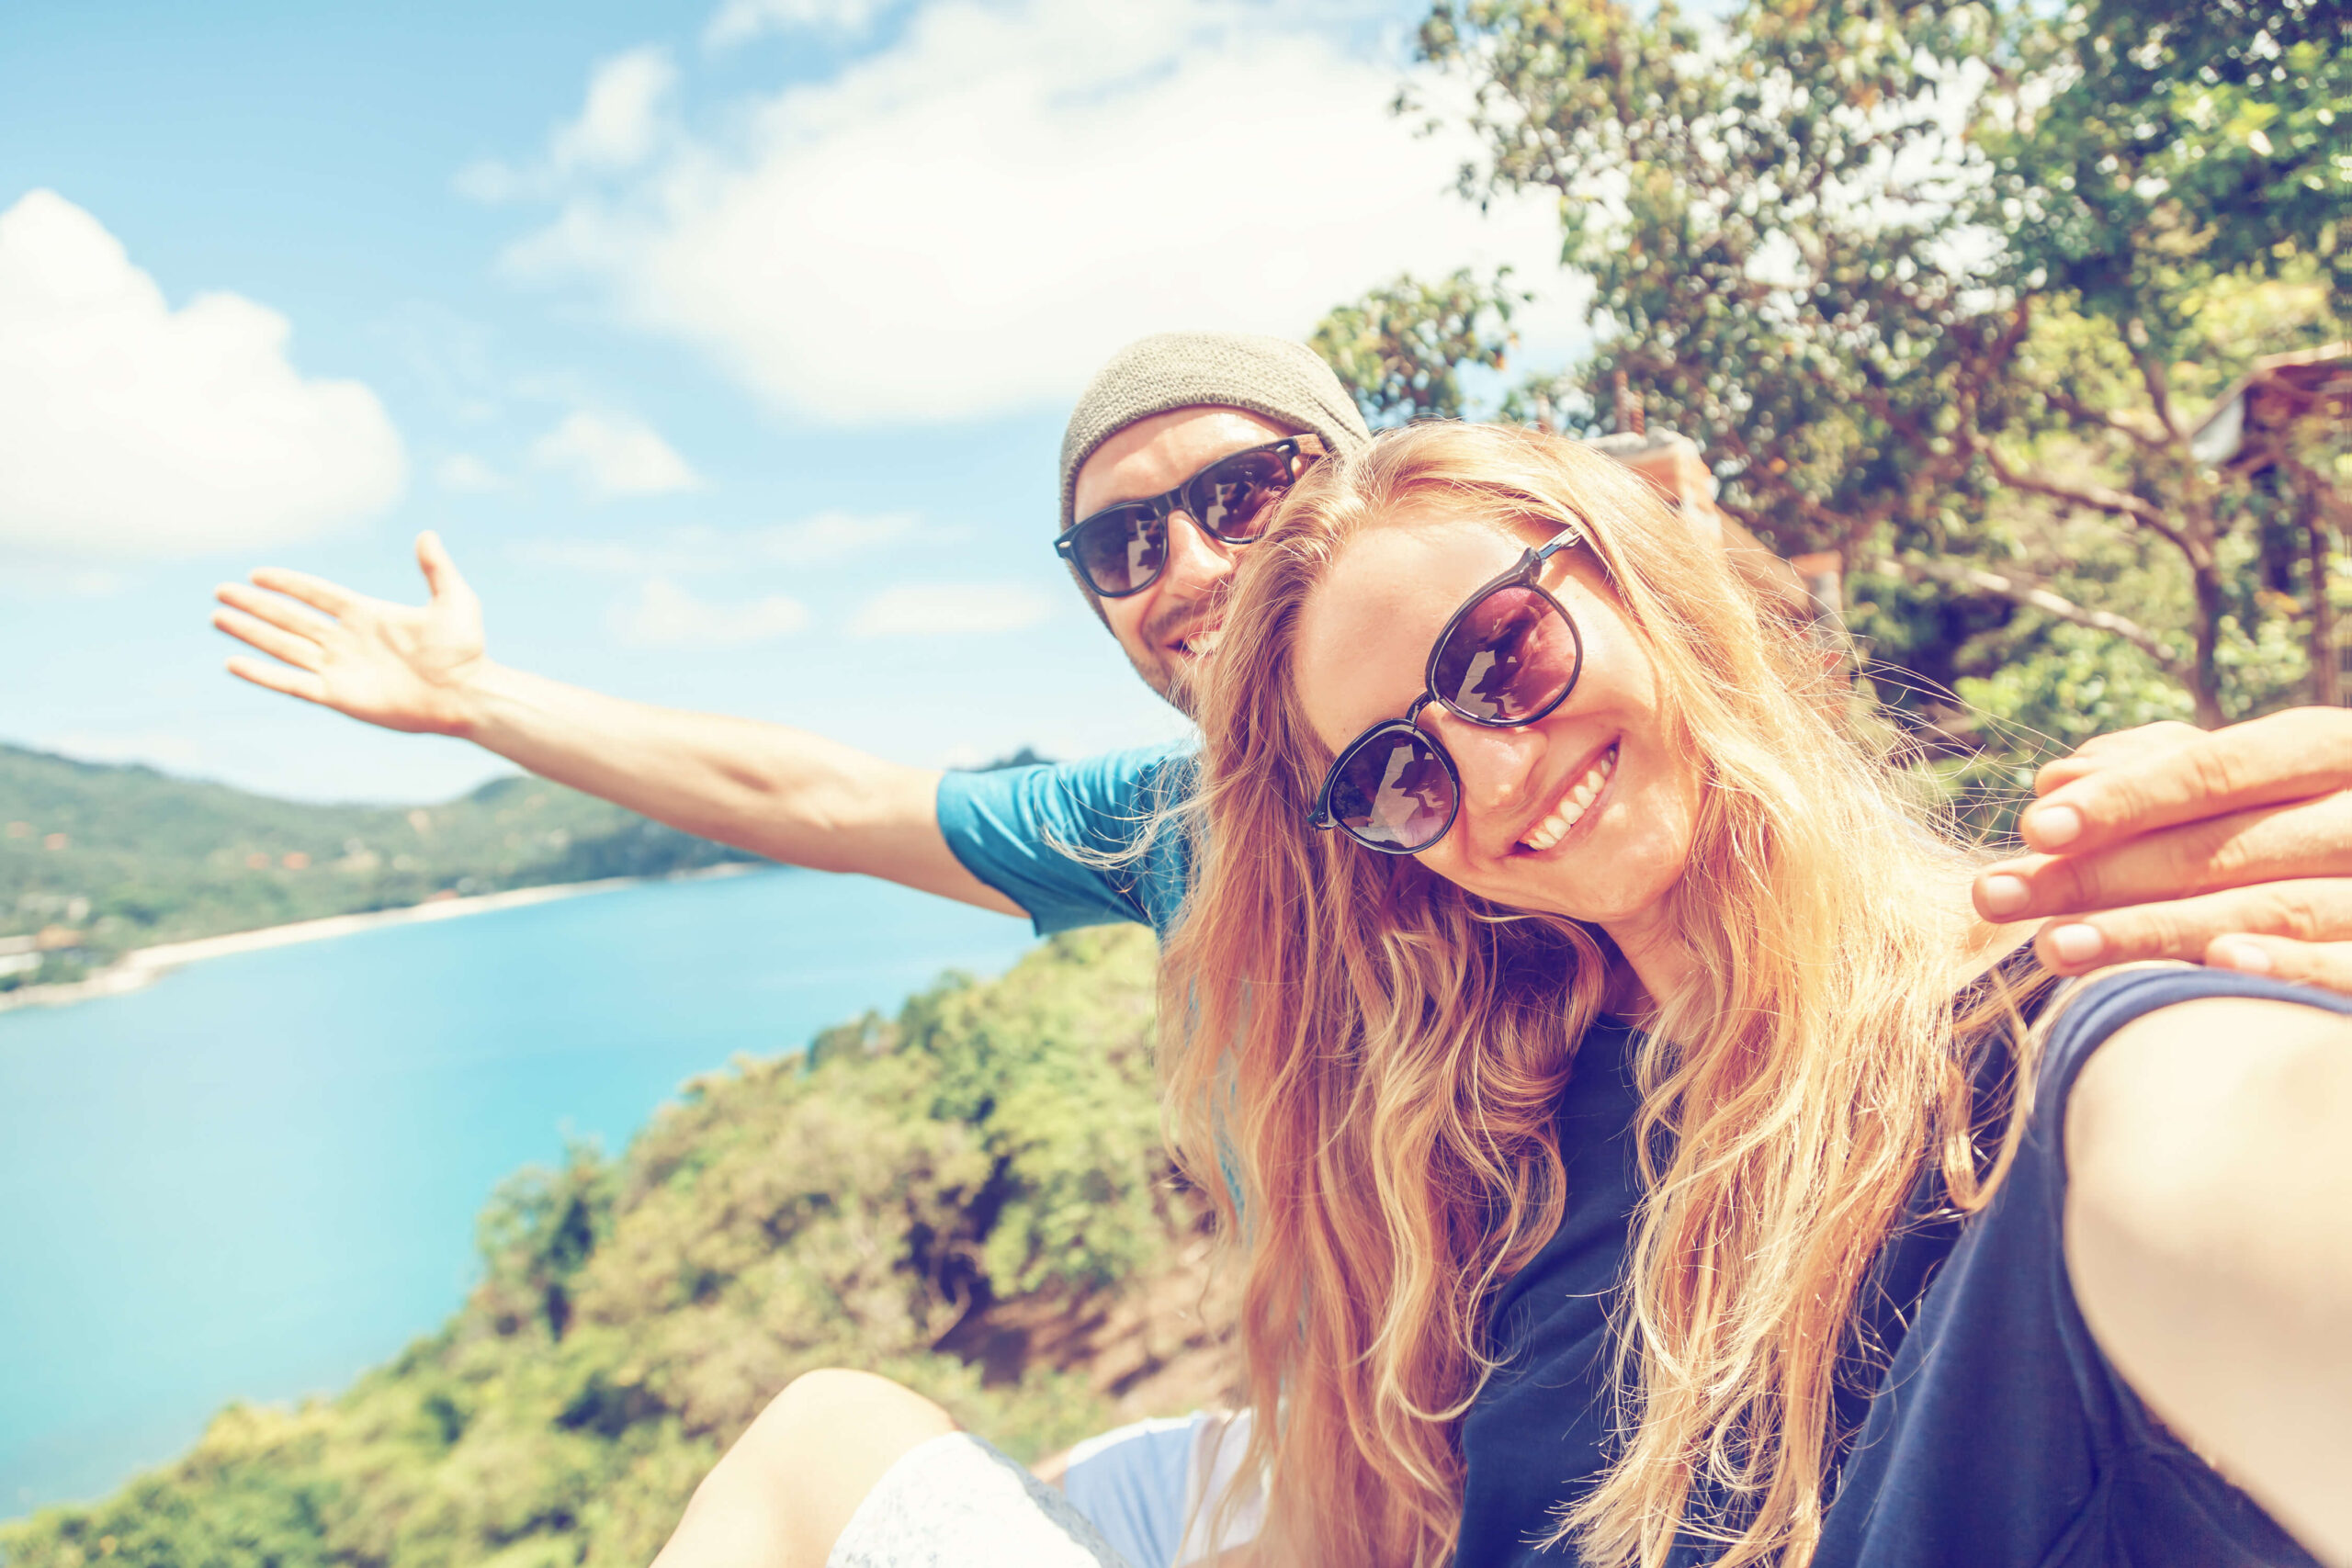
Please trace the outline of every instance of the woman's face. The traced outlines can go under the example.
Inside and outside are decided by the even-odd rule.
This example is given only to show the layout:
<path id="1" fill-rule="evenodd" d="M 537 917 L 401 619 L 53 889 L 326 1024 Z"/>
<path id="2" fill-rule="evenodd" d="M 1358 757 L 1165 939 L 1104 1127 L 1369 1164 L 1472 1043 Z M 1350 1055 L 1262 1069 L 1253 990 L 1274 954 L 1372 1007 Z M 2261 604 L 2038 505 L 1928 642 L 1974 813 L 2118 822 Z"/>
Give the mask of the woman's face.
<path id="1" fill-rule="evenodd" d="M 1417 720 L 1451 752 L 1462 778 L 1462 807 L 1448 835 L 1417 857 L 1428 868 L 1467 890 L 1511 908 L 1558 914 L 1611 928 L 1642 925 L 1681 876 L 1693 841 L 1700 788 L 1698 763 L 1666 735 L 1653 659 L 1589 549 L 1575 547 L 1550 558 L 1540 580 L 1576 620 L 1583 642 L 1582 670 L 1568 698 L 1543 720 L 1522 728 L 1483 728 L 1430 703 Z M 1352 536 L 1303 607 L 1295 678 L 1309 723 L 1335 753 L 1374 723 L 1401 716 L 1422 692 L 1431 644 L 1464 601 L 1545 539 L 1409 511 Z"/>

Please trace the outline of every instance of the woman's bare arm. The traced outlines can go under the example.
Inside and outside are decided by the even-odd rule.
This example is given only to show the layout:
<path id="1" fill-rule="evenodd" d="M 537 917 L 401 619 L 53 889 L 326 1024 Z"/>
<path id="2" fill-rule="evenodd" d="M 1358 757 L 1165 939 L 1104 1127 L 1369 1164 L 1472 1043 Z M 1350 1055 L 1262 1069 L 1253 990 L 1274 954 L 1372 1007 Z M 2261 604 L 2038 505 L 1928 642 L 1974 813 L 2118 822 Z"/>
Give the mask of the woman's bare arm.
<path id="1" fill-rule="evenodd" d="M 2327 1562 L 2352 1565 L 2352 1019 L 2296 1003 L 2215 998 L 2166 1007 L 2121 1028 L 2082 1069 L 2067 1113 L 2066 1258 L 2077 1302 L 2102 1349 L 2159 1418 Z"/>
<path id="2" fill-rule="evenodd" d="M 936 822 L 937 772 L 902 766 L 802 731 L 745 719 L 663 708 L 597 694 L 498 665 L 486 657 L 480 603 L 436 536 L 420 537 L 417 556 L 432 596 L 424 607 L 380 602 L 302 573 L 267 568 L 220 590 L 214 625 L 268 658 L 234 657 L 227 667 L 243 679 L 388 728 L 466 738 L 534 773 L 697 835 L 792 864 L 875 875 L 1009 914 L 1022 911 L 957 861 Z"/>

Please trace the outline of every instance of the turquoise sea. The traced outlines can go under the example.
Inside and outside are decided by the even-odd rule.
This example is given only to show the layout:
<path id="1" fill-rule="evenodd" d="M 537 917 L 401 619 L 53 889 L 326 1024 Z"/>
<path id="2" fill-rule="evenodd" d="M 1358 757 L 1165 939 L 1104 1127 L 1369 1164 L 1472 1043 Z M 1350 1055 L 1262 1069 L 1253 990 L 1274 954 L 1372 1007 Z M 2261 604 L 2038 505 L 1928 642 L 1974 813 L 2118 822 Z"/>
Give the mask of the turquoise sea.
<path id="1" fill-rule="evenodd" d="M 821 1027 L 897 1003 L 948 968 L 998 974 L 1033 942 L 1026 923 L 862 878 L 779 870 L 719 880 L 653 884 L 435 923 L 401 926 L 195 964 L 127 997 L 0 1014 L 0 1517 L 102 1492 L 184 1449 L 227 1401 L 283 1401 L 335 1389 L 439 1324 L 474 1279 L 473 1218 L 497 1180 L 526 1164 L 556 1162 L 567 1135 L 596 1136 L 614 1151 L 686 1079 L 746 1054 L 795 1051 Z"/>

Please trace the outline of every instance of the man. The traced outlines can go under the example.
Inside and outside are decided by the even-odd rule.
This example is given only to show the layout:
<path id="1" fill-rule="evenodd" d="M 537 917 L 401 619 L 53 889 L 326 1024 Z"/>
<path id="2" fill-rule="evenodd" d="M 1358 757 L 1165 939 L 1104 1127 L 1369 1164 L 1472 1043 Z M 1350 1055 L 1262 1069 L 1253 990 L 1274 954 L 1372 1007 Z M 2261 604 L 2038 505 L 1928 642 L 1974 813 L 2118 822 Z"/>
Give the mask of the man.
<path id="1" fill-rule="evenodd" d="M 1100 863 L 1125 850 L 1142 808 L 1176 782 L 1180 748 L 1152 748 L 1057 766 L 966 775 L 903 766 L 784 726 L 667 709 L 602 695 L 496 664 L 485 655 L 481 605 L 436 536 L 424 535 L 417 555 L 433 597 L 423 608 L 376 601 L 301 573 L 268 568 L 220 590 L 214 625 L 270 658 L 232 657 L 228 668 L 248 681 L 395 729 L 462 736 L 533 772 L 677 827 L 787 863 L 870 874 L 1032 919 L 1040 931 L 1136 919 L 1164 930 L 1182 896 L 1182 868 L 1167 844 L 1125 865 Z M 2321 710 L 2275 716 L 2211 736 L 2165 725 L 2102 739 L 2045 771 L 2021 831 L 2037 853 L 1988 870 L 1976 886 L 1980 912 L 1996 920 L 2061 916 L 2040 937 L 2043 956 L 2063 972 L 2150 956 L 2218 962 L 2352 988 L 2352 716 Z M 1329 369 L 1301 344 L 1237 333 L 1180 333 L 1147 338 L 1114 355 L 1082 395 L 1062 445 L 1059 544 L 1091 604 L 1147 684 L 1182 708 L 1186 682 L 1216 644 L 1223 592 L 1246 555 L 1250 515 L 1203 524 L 1186 509 L 1224 503 L 1185 485 L 1214 465 L 1295 438 L 1278 461 L 1290 470 L 1370 439 L 1353 402 Z M 1665 453 L 1661 485 L 1692 507 L 1686 452 Z M 1121 548 L 1084 558 L 1079 544 L 1108 532 Z M 1261 472 L 1261 502 L 1287 481 Z M 1125 577 L 1100 585 L 1086 574 L 1109 567 Z"/>

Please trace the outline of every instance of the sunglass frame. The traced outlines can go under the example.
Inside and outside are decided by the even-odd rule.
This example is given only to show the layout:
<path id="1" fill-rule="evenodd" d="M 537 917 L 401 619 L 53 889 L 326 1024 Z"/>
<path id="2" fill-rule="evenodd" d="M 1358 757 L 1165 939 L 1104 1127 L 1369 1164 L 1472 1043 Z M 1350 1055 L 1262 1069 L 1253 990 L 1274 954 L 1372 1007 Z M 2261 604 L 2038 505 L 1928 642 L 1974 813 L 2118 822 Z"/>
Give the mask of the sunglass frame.
<path id="1" fill-rule="evenodd" d="M 1377 722 L 1342 748 L 1327 772 L 1308 820 L 1317 830 L 1338 829 L 1351 840 L 1375 852 L 1396 855 L 1417 854 L 1442 841 L 1460 814 L 1463 792 L 1460 770 L 1441 738 L 1418 727 L 1418 716 L 1431 701 L 1470 724 L 1487 728 L 1523 728 L 1542 721 L 1566 701 L 1581 676 L 1584 654 L 1580 627 L 1561 600 L 1536 581 L 1544 563 L 1555 554 L 1583 541 L 1582 530 L 1573 526 L 1544 546 L 1530 547 L 1512 568 L 1478 588 L 1463 602 L 1434 638 L 1425 666 L 1425 687 L 1402 716 Z M 1454 632 L 1470 614 L 1497 592 L 1512 587 L 1531 592 L 1542 598 L 1567 628 L 1575 651 L 1574 668 L 1561 690 L 1538 709 L 1516 718 L 1487 718 L 1467 712 L 1437 690 L 1438 660 Z M 1330 800 L 1349 762 L 1368 746 L 1385 735 L 1404 733 L 1429 748 L 1442 766 L 1453 789 L 1453 801 L 1442 825 L 1427 840 L 1411 847 L 1375 842 L 1335 817 L 1330 810 Z"/>
<path id="2" fill-rule="evenodd" d="M 1175 487 L 1156 496 L 1115 502 L 1080 519 L 1055 537 L 1054 549 L 1091 592 L 1103 599 L 1127 598 L 1148 590 L 1166 572 L 1166 553 L 1164 541 L 1160 564 L 1137 583 L 1114 592 L 1099 584 L 1077 554 L 1077 542 L 1084 532 L 1115 513 L 1142 508 L 1144 523 L 1156 523 L 1165 528 L 1172 515 L 1181 513 L 1204 535 L 1230 547 L 1255 543 L 1259 534 L 1233 535 L 1211 527 L 1199 517 L 1185 493 L 1220 467 L 1242 458 L 1271 452 L 1283 457 L 1290 470 L 1280 494 L 1295 484 L 1306 467 L 1329 455 L 1323 441 L 1310 434 L 1288 437 L 1227 454 L 1204 466 Z"/>

